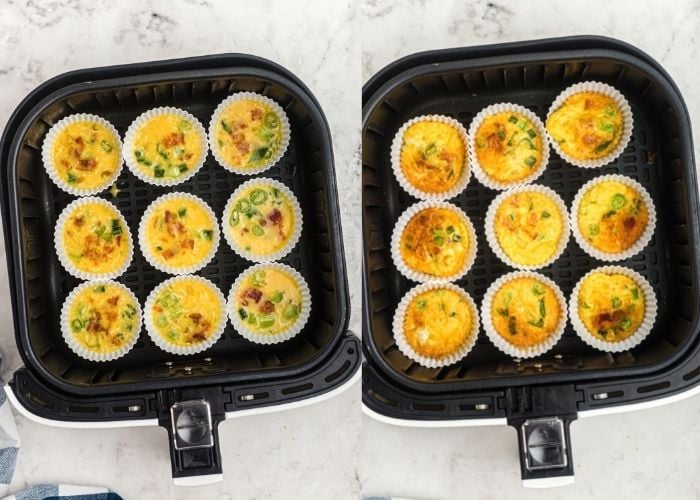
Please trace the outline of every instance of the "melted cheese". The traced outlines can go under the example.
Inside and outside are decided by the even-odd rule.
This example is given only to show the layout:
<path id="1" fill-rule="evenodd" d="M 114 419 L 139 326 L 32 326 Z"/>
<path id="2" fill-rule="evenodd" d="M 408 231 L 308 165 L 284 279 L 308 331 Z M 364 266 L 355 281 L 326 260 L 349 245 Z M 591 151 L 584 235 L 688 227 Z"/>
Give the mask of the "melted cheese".
<path id="1" fill-rule="evenodd" d="M 137 130 L 133 143 L 133 148 L 130 153 L 133 157 L 134 163 L 143 174 L 151 178 L 177 179 L 187 175 L 200 161 L 204 152 L 205 145 L 200 134 L 191 122 L 177 115 L 166 115 L 156 116 L 148 120 Z"/>
<path id="2" fill-rule="evenodd" d="M 120 219 L 117 210 L 100 203 L 92 203 L 88 202 L 73 209 L 67 217 L 62 229 L 64 251 L 71 263 L 79 270 L 95 274 L 104 274 L 116 271 L 123 265 L 128 256 L 131 243 L 130 233 Z"/>
<path id="3" fill-rule="evenodd" d="M 584 238 L 595 248 L 604 252 L 615 253 L 627 250 L 637 241 L 644 232 L 649 220 L 648 207 L 638 192 L 633 188 L 617 181 L 603 181 L 593 186 L 582 196 L 577 214 L 579 231 Z"/>
<path id="4" fill-rule="evenodd" d="M 185 277 L 180 279 L 175 279 L 155 297 L 151 310 L 146 312 L 151 315 L 151 319 L 157 333 L 169 343 L 180 346 L 186 346 L 198 344 L 204 342 L 217 333 L 217 328 L 225 312 L 221 301 L 213 286 L 194 279 Z"/>
<path id="5" fill-rule="evenodd" d="M 225 227 L 233 241 L 240 247 L 256 255 L 267 255 L 276 252 L 285 246 L 294 233 L 296 222 L 292 203 L 288 196 L 273 185 L 258 184 L 243 191 L 233 202 L 230 211 L 224 216 L 227 223 Z"/>
<path id="6" fill-rule="evenodd" d="M 565 153 L 576 159 L 583 160 L 602 158 L 614 151 L 620 141 L 624 125 L 621 110 L 615 101 L 610 97 L 603 94 L 591 92 L 581 92 L 571 96 L 556 110 L 547 119 L 546 127 L 551 137 Z"/>
<path id="7" fill-rule="evenodd" d="M 480 166 L 489 177 L 503 183 L 519 181 L 526 178 L 541 167 L 543 147 L 542 139 L 533 123 L 521 114 L 512 112 L 503 112 L 486 117 L 477 130 L 475 136 L 476 153 Z"/>
<path id="8" fill-rule="evenodd" d="M 278 152 L 282 139 L 282 129 L 279 116 L 272 107 L 262 102 L 251 100 L 239 100 L 231 103 L 221 114 L 214 130 L 215 147 L 223 159 L 228 163 L 242 170 L 259 168 L 268 163 L 273 156 Z"/>
<path id="9" fill-rule="evenodd" d="M 62 129 L 54 141 L 52 149 L 52 167 L 56 170 L 58 177 L 71 186 L 82 189 L 93 189 L 101 186 L 106 187 L 113 179 L 118 170 L 121 159 L 121 152 L 118 140 L 111 131 L 101 124 L 87 121 L 80 121 L 69 125 Z"/>
<path id="10" fill-rule="evenodd" d="M 499 246 L 508 257 L 517 264 L 526 265 L 539 265 L 550 259 L 556 252 L 564 233 L 564 226 L 565 222 L 558 208 L 557 204 L 544 194 L 536 192 L 523 192 L 510 195 L 505 198 L 497 208 L 494 221 L 494 230 Z"/>
<path id="11" fill-rule="evenodd" d="M 561 319 L 563 313 L 556 295 L 550 286 L 536 279 L 528 277 L 522 277 L 507 282 L 495 293 L 492 303 L 491 316 L 494 328 L 498 334 L 511 344 L 521 348 L 540 344 L 553 334 Z"/>
<path id="12" fill-rule="evenodd" d="M 69 307 L 67 318 L 70 331 L 78 343 L 93 352 L 106 353 L 117 351 L 130 342 L 137 333 L 138 315 L 139 306 L 127 292 L 120 287 L 107 283 L 85 287 L 75 295 Z"/>
<path id="13" fill-rule="evenodd" d="M 579 289 L 578 314 L 588 331 L 593 335 L 605 341 L 612 342 L 619 342 L 633 335 L 642 323 L 645 313 L 644 293 L 634 280 L 625 275 L 612 273 L 593 272 L 583 280 Z"/>
<path id="14" fill-rule="evenodd" d="M 473 327 L 474 315 L 471 306 L 463 296 L 453 290 L 447 289 L 433 289 L 419 294 L 412 299 L 407 309 L 404 321 L 404 334 L 408 343 L 418 354 L 432 358 L 441 358 L 451 355 L 466 343 Z"/>
<path id="15" fill-rule="evenodd" d="M 152 258 L 165 265 L 176 268 L 190 267 L 199 263 L 209 255 L 216 238 L 217 225 L 215 220 L 200 202 L 187 198 L 163 200 L 155 206 L 146 223 L 145 230 L 145 239 Z"/>
<path id="16" fill-rule="evenodd" d="M 420 121 L 408 127 L 404 133 L 400 158 L 400 166 L 405 177 L 413 186 L 422 191 L 430 193 L 441 193 L 452 189 L 459 181 L 465 168 L 466 160 L 465 156 L 466 148 L 460 133 L 453 126 L 440 122 Z"/>
<path id="17" fill-rule="evenodd" d="M 298 319 L 303 308 L 308 306 L 302 302 L 301 288 L 295 279 L 287 273 L 278 269 L 271 268 L 256 271 L 245 279 L 235 293 L 235 312 L 248 329 L 259 334 L 272 335 L 281 333 L 289 329 Z"/>
<path id="18" fill-rule="evenodd" d="M 471 244 L 469 231 L 461 215 L 455 211 L 445 208 L 426 208 L 413 216 L 406 226 L 400 238 L 400 251 L 405 264 L 411 269 L 435 276 L 444 277 L 454 275 L 462 269 L 467 258 Z"/>

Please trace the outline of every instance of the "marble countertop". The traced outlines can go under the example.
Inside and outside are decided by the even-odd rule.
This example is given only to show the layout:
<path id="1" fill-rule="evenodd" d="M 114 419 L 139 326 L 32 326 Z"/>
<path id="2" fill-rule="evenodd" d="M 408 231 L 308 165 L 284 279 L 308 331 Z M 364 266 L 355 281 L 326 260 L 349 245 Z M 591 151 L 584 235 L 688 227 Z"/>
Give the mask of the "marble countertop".
<path id="1" fill-rule="evenodd" d="M 360 54 L 354 29 L 358 11 L 344 0 L 291 2 L 257 1 L 235 2 L 200 0 L 157 0 L 146 2 L 118 2 L 103 0 L 0 0 L 0 77 L 4 91 L 0 95 L 0 127 L 4 125 L 11 111 L 30 90 L 50 77 L 73 69 L 226 52 L 252 53 L 272 60 L 296 73 L 314 92 L 327 116 L 332 131 L 348 269 L 351 290 L 359 290 L 360 236 L 356 215 L 359 211 L 359 186 Z M 355 474 L 360 423 L 358 384 L 332 400 L 306 408 L 224 422 L 219 428 L 224 466 L 224 482 L 195 490 L 174 487 L 171 480 L 167 438 L 164 429 L 148 428 L 100 430 L 51 429 L 18 416 L 17 422 L 23 442 L 11 491 L 39 482 L 61 482 L 104 485 L 128 498 L 359 498 L 359 484 Z M 6 381 L 21 364 L 11 330 L 0 335 L 0 349 L 3 354 L 2 377 Z M 11 324 L 5 257 L 0 258 L 0 322 Z M 359 332 L 359 293 L 353 293 L 351 327 Z"/>
<path id="2" fill-rule="evenodd" d="M 611 498 L 678 499 L 700 499 L 697 471 L 700 467 L 700 396 L 673 405 L 633 413 L 587 419 L 573 423 L 571 429 L 577 484 L 549 491 L 527 490 L 521 487 L 515 431 L 507 427 L 448 429 L 396 428 L 363 416 L 359 472 L 363 494 L 381 494 L 427 499 Z M 661 62 L 675 80 L 684 96 L 695 128 L 694 143 L 700 145 L 700 89 L 697 85 L 695 65 L 700 49 L 700 4 L 696 1 L 620 1 L 592 0 L 573 2 L 553 0 L 509 1 L 487 0 L 415 0 L 400 2 L 365 0 L 361 8 L 363 82 L 396 58 L 423 50 L 582 34 L 596 34 L 619 38 L 639 47 Z"/>

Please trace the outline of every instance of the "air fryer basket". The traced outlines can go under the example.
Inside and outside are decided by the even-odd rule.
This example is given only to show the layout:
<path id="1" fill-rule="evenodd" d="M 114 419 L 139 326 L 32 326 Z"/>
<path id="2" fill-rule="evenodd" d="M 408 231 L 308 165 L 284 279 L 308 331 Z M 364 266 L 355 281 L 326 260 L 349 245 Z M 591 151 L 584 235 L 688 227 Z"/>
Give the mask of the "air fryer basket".
<path id="1" fill-rule="evenodd" d="M 223 55 L 80 71 L 62 75 L 36 89 L 19 107 L 8 123 L 1 145 L 5 179 L 2 186 L 4 226 L 17 342 L 27 368 L 18 371 L 12 384 L 16 397 L 34 414 L 51 419 L 98 422 L 135 419 L 156 419 L 168 428 L 177 448 L 177 435 L 171 421 L 181 409 L 200 416 L 209 412 L 209 432 L 214 434 L 209 450 L 194 450 L 195 459 L 172 450 L 174 475 L 193 475 L 220 471 L 215 425 L 229 412 L 289 402 L 319 395 L 347 381 L 360 364 L 357 339 L 346 334 L 349 307 L 329 129 L 316 100 L 296 77 L 273 63 L 246 55 Z M 215 107 L 228 94 L 240 91 L 255 91 L 276 100 L 284 109 L 291 123 L 291 144 L 281 161 L 263 175 L 277 179 L 291 188 L 301 203 L 304 221 L 300 242 L 283 261 L 298 269 L 309 283 L 313 305 L 311 315 L 301 334 L 289 341 L 271 346 L 252 345 L 228 326 L 215 346 L 198 355 L 174 356 L 157 348 L 143 329 L 136 347 L 121 359 L 107 363 L 89 362 L 75 355 L 63 341 L 58 324 L 60 307 L 69 291 L 80 282 L 63 270 L 53 249 L 53 227 L 60 211 L 73 199 L 50 182 L 41 164 L 41 144 L 51 125 L 70 113 L 95 113 L 109 120 L 122 135 L 134 118 L 148 108 L 173 105 L 191 112 L 206 126 Z M 201 196 L 219 216 L 231 192 L 249 177 L 233 174 L 217 165 L 211 154 L 196 176 L 173 189 L 146 185 L 125 169 L 116 181 L 119 192 L 115 198 L 108 192 L 98 195 L 114 202 L 125 216 L 132 235 L 136 235 L 140 216 L 153 198 L 176 189 Z M 197 274 L 208 278 L 226 294 L 236 276 L 252 264 L 237 256 L 222 239 L 213 261 Z M 146 262 L 136 244 L 133 262 L 120 280 L 144 303 L 148 293 L 167 276 Z M 182 400 L 203 400 L 207 403 L 195 409 L 177 406 Z"/>
<path id="2" fill-rule="evenodd" d="M 417 420 L 479 419 L 508 417 L 510 424 L 521 426 L 527 418 L 562 414 L 565 425 L 559 435 L 568 434 L 568 424 L 587 403 L 600 406 L 634 400 L 635 395 L 615 389 L 592 401 L 586 389 L 602 381 L 638 382 L 651 375 L 665 374 L 665 383 L 649 385 L 635 396 L 660 397 L 673 391 L 671 381 L 677 378 L 681 386 L 698 383 L 697 356 L 699 307 L 697 189 L 688 115 L 678 90 L 660 66 L 632 47 L 609 39 L 582 37 L 423 53 L 405 58 L 384 69 L 365 86 L 363 98 L 363 159 L 364 305 L 363 345 L 368 360 L 364 369 L 363 400 L 368 409 L 390 417 Z M 629 99 L 634 117 L 634 131 L 629 145 L 618 159 L 602 169 L 583 169 L 570 166 L 553 153 L 545 173 L 537 182 L 557 190 L 569 207 L 577 190 L 592 177 L 615 172 L 636 179 L 649 190 L 656 204 L 658 221 L 654 237 L 642 253 L 621 263 L 642 273 L 654 287 L 660 308 L 653 331 L 639 346 L 625 353 L 603 353 L 590 347 L 578 338 L 570 325 L 553 350 L 532 360 L 513 360 L 492 345 L 481 329 L 476 345 L 465 360 L 444 368 L 426 369 L 406 357 L 396 348 L 391 327 L 393 312 L 402 295 L 414 285 L 395 270 L 389 250 L 391 230 L 400 212 L 416 201 L 401 189 L 391 172 L 389 148 L 396 131 L 407 119 L 422 114 L 446 114 L 467 126 L 478 110 L 495 102 L 513 102 L 525 106 L 543 118 L 555 96 L 568 85 L 585 80 L 603 81 L 616 87 Z M 486 209 L 497 193 L 472 180 L 464 193 L 451 200 L 465 210 L 479 231 L 477 260 L 466 277 L 458 282 L 480 303 L 488 284 L 509 270 L 488 247 L 482 230 Z M 605 264 L 586 255 L 572 238 L 562 256 L 541 272 L 558 282 L 567 297 L 580 277 L 594 267 Z M 532 472 L 523 467 L 523 478 L 564 475 L 573 470 L 569 454 L 568 466 Z M 673 377 L 674 370 L 680 366 L 691 378 Z"/>

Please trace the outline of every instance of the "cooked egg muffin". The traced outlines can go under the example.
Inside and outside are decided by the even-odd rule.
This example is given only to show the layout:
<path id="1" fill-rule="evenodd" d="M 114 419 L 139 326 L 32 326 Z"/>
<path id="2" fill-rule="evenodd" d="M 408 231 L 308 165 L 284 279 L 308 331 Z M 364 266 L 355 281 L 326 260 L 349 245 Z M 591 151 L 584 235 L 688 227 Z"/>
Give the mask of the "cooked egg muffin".
<path id="1" fill-rule="evenodd" d="M 455 187 L 462 177 L 466 166 L 466 146 L 463 136 L 457 128 L 450 124 L 437 121 L 423 120 L 414 123 L 405 130 L 401 139 L 400 160 L 400 168 L 408 183 L 418 190 L 428 193 L 444 193 Z"/>
<path id="2" fill-rule="evenodd" d="M 618 273 L 592 272 L 583 279 L 579 291 L 577 309 L 578 315 L 588 331 L 594 336 L 606 342 L 619 342 L 632 336 L 640 326 L 645 316 L 645 299 L 643 290 L 631 277 Z"/>
<path id="3" fill-rule="evenodd" d="M 543 158 L 544 142 L 538 129 L 532 120 L 522 114 L 512 111 L 507 111 L 486 116 L 476 130 L 474 140 L 476 156 L 480 167 L 489 178 L 501 183 L 513 183 L 526 179 L 543 166 Z"/>
<path id="4" fill-rule="evenodd" d="M 149 308 L 145 311 L 148 321 L 149 333 L 158 335 L 167 344 L 179 347 L 190 347 L 210 342 L 221 333 L 222 320 L 225 316 L 224 303 L 221 295 L 214 285 L 206 280 L 193 276 L 184 276 L 170 279 L 152 292 L 153 296 L 149 298 L 147 304 Z"/>
<path id="5" fill-rule="evenodd" d="M 229 307 L 233 308 L 232 314 L 237 316 L 244 328 L 258 335 L 271 336 L 279 335 L 287 331 L 297 323 L 302 315 L 302 310 L 310 306 L 303 299 L 302 288 L 296 277 L 282 268 L 261 266 L 252 272 L 233 289 Z"/>
<path id="6" fill-rule="evenodd" d="M 469 340 L 474 328 L 475 314 L 469 302 L 459 293 L 448 288 L 434 288 L 418 294 L 409 302 L 405 315 L 403 326 L 403 331 L 407 343 L 418 355 L 439 359 L 452 355 Z"/>
<path id="7" fill-rule="evenodd" d="M 301 224 L 299 205 L 291 191 L 279 182 L 269 179 L 261 179 L 245 183 L 233 194 L 226 207 L 223 218 L 223 226 L 228 240 L 234 249 L 253 260 L 270 256 L 281 257 L 280 252 L 294 244 L 291 240 L 299 235 L 297 225 Z"/>
<path id="8" fill-rule="evenodd" d="M 65 323 L 63 332 L 69 332 L 74 343 L 92 353 L 109 354 L 125 349 L 134 339 L 138 335 L 140 326 L 140 307 L 133 295 L 122 285 L 112 282 L 97 282 L 82 284 L 72 293 L 66 306 L 63 316 Z"/>
<path id="9" fill-rule="evenodd" d="M 546 124 L 547 131 L 563 152 L 573 158 L 579 160 L 592 160 L 605 157 L 616 149 L 621 140 L 624 128 L 624 118 L 621 108 L 613 98 L 601 93 L 585 91 L 573 94 L 565 100 L 563 104 L 549 115 Z"/>
<path id="10" fill-rule="evenodd" d="M 271 105 L 263 100 L 253 99 L 240 99 L 231 101 L 216 117 L 216 121 L 212 123 L 213 129 L 210 133 L 212 137 L 212 146 L 226 165 L 243 172 L 248 171 L 256 171 L 271 163 L 280 150 L 283 139 L 283 131 L 282 120 L 277 110 Z"/>
<path id="11" fill-rule="evenodd" d="M 641 194 L 633 187 L 617 180 L 606 180 L 594 184 L 586 190 L 581 198 L 576 215 L 579 234 L 594 248 L 605 253 L 619 253 L 627 250 L 635 244 L 645 231 L 649 222 L 649 208 Z"/>
<path id="12" fill-rule="evenodd" d="M 442 278 L 454 276 L 464 269 L 467 260 L 472 253 L 471 248 L 474 243 L 471 233 L 464 215 L 455 208 L 441 207 L 424 208 L 411 217 L 402 232 L 398 243 L 400 255 L 404 263 L 409 269 L 435 277 Z"/>
<path id="13" fill-rule="evenodd" d="M 52 142 L 50 153 L 50 164 L 46 167 L 53 169 L 55 175 L 61 183 L 76 189 L 97 192 L 105 188 L 114 181 L 121 168 L 121 146 L 119 138 L 113 129 L 108 128 L 105 124 L 97 121 L 80 120 L 62 127 Z"/>
<path id="14" fill-rule="evenodd" d="M 206 142 L 201 131 L 201 126 L 192 115 L 184 115 L 166 112 L 149 117 L 135 129 L 131 146 L 131 150 L 126 153 L 131 156 L 129 164 L 134 168 L 146 179 L 152 179 L 171 184 L 176 183 L 189 176 L 201 165 L 203 157 L 206 153 Z"/>
<path id="15" fill-rule="evenodd" d="M 543 343 L 550 336 L 555 333 L 564 313 L 554 290 L 546 283 L 531 277 L 519 277 L 504 283 L 495 293 L 492 301 L 490 314 L 494 328 L 498 334 L 509 343 L 519 348 L 532 347 Z"/>
<path id="16" fill-rule="evenodd" d="M 57 250 L 64 267 L 70 272 L 80 278 L 115 277 L 127 266 L 132 254 L 132 243 L 130 234 L 122 216 L 114 206 L 99 198 L 88 197 L 76 201 L 66 207 L 59 217 L 59 221 L 56 228 Z"/>
<path id="17" fill-rule="evenodd" d="M 556 202 L 549 196 L 539 191 L 524 191 L 511 194 L 501 200 L 495 212 L 493 230 L 499 247 L 508 258 L 516 264 L 524 266 L 538 266 L 544 264 L 557 254 L 566 235 L 566 226 L 568 222 Z"/>
<path id="18" fill-rule="evenodd" d="M 154 201 L 147 210 L 141 222 L 140 242 L 144 255 L 154 266 L 165 269 L 169 272 L 187 273 L 206 265 L 218 245 L 218 226 L 214 215 L 204 201 L 194 196 L 181 194 L 173 194 L 164 196 Z"/>

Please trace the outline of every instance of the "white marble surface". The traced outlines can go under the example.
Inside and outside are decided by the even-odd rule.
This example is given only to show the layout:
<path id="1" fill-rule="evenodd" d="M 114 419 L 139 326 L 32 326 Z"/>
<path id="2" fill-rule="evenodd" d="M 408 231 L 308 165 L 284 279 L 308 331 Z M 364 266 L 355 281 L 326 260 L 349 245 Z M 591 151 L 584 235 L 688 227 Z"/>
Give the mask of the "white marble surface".
<path id="1" fill-rule="evenodd" d="M 520 484 L 514 430 L 503 427 L 431 430 L 398 428 L 378 423 L 363 416 L 359 472 L 363 493 L 428 498 L 502 499 L 537 498 L 699 499 L 698 471 L 700 467 L 700 396 L 669 406 L 630 414 L 593 418 L 572 424 L 572 444 L 575 455 L 576 485 L 553 491 L 524 490 Z M 675 1 L 671 2 L 627 0 L 613 2 L 606 0 L 569 1 L 551 0 L 510 1 L 418 0 L 398 2 L 366 0 L 360 10 L 362 27 L 363 81 L 398 57 L 422 50 L 579 34 L 598 34 L 620 38 L 640 47 L 661 62 L 678 84 L 689 108 L 695 128 L 694 143 L 700 145 L 700 89 L 697 85 L 696 64 L 700 48 L 700 1 Z"/>
<path id="2" fill-rule="evenodd" d="M 145 2 L 118 2 L 103 0 L 0 0 L 0 123 L 3 127 L 11 111 L 32 88 L 56 74 L 79 68 L 226 52 L 252 53 L 276 61 L 297 74 L 317 96 L 330 123 L 333 136 L 351 290 L 359 290 L 359 219 L 359 182 L 360 56 L 355 25 L 357 10 L 344 0 L 279 2 L 257 1 L 158 0 Z M 336 398 L 309 408 L 227 422 L 220 427 L 226 481 L 215 486 L 194 490 L 176 489 L 171 484 L 166 433 L 154 428 L 128 430 L 54 430 L 17 417 L 23 442 L 12 491 L 29 483 L 64 482 L 107 485 L 128 498 L 358 498 L 359 486 L 355 474 L 357 436 L 359 432 L 359 386 Z M 5 357 L 1 374 L 6 381 L 20 364 L 12 333 L 8 328 L 0 334 L 0 348 Z M 4 256 L 0 262 L 0 323 L 11 324 Z M 353 293 L 352 327 L 359 332 L 359 293 Z"/>

